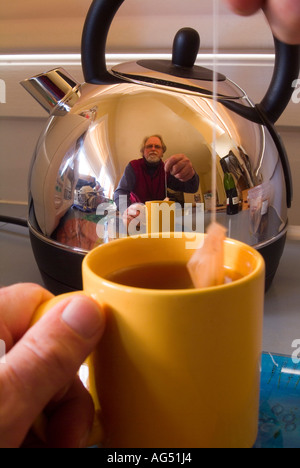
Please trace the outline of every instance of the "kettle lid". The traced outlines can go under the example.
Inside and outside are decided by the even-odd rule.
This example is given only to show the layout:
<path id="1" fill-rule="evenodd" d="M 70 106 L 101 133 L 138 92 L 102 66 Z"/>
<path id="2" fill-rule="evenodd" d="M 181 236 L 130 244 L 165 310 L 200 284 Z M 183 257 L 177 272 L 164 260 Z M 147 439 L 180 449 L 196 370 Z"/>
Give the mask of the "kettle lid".
<path id="1" fill-rule="evenodd" d="M 152 87 L 169 91 L 180 92 L 186 94 L 192 94 L 202 97 L 213 98 L 213 86 L 212 71 L 203 67 L 195 66 L 189 70 L 174 66 L 172 62 L 167 60 L 140 60 L 136 62 L 127 62 L 113 67 L 109 72 L 116 77 L 124 81 Z M 223 100 L 239 99 L 245 96 L 245 93 L 231 82 L 231 86 L 224 87 L 224 92 L 221 92 L 221 83 L 228 84 L 230 83 L 223 74 L 217 74 L 218 87 L 219 89 L 217 96 L 219 101 Z"/>
<path id="2" fill-rule="evenodd" d="M 140 60 L 136 62 L 123 63 L 112 68 L 111 73 L 118 78 L 127 81 L 147 85 L 153 87 L 191 94 L 203 95 L 205 97 L 211 97 L 213 93 L 213 82 L 215 78 L 218 83 L 226 82 L 226 77 L 220 73 L 215 73 L 211 70 L 203 67 L 194 65 L 196 61 L 200 45 L 200 38 L 198 32 L 191 28 L 181 28 L 176 35 L 173 44 L 172 61 L 164 60 Z M 238 99 L 245 96 L 238 87 L 230 87 L 230 95 L 228 95 L 228 87 L 226 87 L 226 94 L 218 93 L 218 98 L 231 99 Z"/>

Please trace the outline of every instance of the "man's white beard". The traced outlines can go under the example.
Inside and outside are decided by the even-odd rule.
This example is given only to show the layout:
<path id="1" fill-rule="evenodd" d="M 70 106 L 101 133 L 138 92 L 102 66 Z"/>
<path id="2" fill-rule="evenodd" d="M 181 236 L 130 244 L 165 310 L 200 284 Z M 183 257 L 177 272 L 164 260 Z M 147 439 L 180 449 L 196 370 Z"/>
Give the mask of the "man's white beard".
<path id="1" fill-rule="evenodd" d="M 152 153 L 148 155 L 147 161 L 150 163 L 157 163 L 161 160 L 160 159 L 157 155 L 158 154 Z"/>

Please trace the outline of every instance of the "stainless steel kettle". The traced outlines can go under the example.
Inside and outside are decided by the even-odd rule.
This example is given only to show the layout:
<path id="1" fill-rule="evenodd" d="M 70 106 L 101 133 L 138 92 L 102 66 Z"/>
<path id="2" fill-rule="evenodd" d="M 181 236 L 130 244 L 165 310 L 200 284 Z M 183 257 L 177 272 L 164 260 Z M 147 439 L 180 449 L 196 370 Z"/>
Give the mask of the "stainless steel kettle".
<path id="1" fill-rule="evenodd" d="M 122 217 L 114 200 L 114 193 L 128 163 L 138 157 L 141 142 L 146 135 L 162 134 L 167 147 L 166 156 L 176 153 L 185 153 L 191 161 L 200 181 L 198 192 L 190 194 L 169 190 L 168 196 L 180 202 L 179 225 L 189 220 L 192 231 L 198 229 L 194 219 L 198 208 L 204 206 L 202 230 L 210 222 L 212 206 L 212 156 L 213 134 L 216 135 L 217 168 L 216 195 L 217 221 L 226 226 L 229 236 L 252 245 L 262 253 L 266 261 L 268 289 L 275 274 L 284 248 L 288 221 L 287 211 L 292 202 L 292 182 L 287 156 L 274 124 L 287 106 L 293 92 L 292 83 L 298 77 L 300 65 L 299 47 L 284 44 L 275 38 L 276 61 L 272 81 L 262 103 L 254 105 L 241 88 L 221 74 L 217 75 L 217 105 L 213 107 L 213 74 L 211 70 L 194 65 L 198 53 L 200 41 L 198 33 L 190 28 L 181 29 L 174 39 L 172 61 L 146 60 L 118 65 L 108 72 L 105 58 L 106 42 L 111 22 L 124 0 L 94 0 L 88 13 L 82 36 L 82 61 L 85 83 L 81 85 L 63 69 L 56 69 L 21 82 L 24 86 L 51 115 L 37 145 L 30 170 L 28 222 L 34 254 L 47 287 L 55 293 L 81 289 L 81 262 L 86 252 L 98 245 L 125 234 Z M 235 187 L 236 215 L 231 215 L 227 208 L 230 196 L 224 184 L 225 175 L 231 174 Z"/>

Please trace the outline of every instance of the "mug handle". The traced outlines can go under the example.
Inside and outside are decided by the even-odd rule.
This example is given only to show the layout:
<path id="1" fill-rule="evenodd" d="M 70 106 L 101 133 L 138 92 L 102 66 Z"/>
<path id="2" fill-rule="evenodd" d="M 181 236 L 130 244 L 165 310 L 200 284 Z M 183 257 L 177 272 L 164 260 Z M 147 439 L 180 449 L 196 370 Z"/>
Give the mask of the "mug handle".
<path id="1" fill-rule="evenodd" d="M 95 408 L 95 415 L 93 424 L 87 445 L 87 447 L 90 447 L 98 445 L 102 443 L 104 438 L 104 432 L 100 420 L 101 409 L 97 395 L 92 361 L 92 355 L 90 355 L 82 365 L 88 367 L 88 378 L 85 385 L 92 397 Z M 44 315 L 57 304 L 67 298 L 80 294 L 88 296 L 84 291 L 77 291 L 75 292 L 67 293 L 56 296 L 40 305 L 35 312 L 32 320 L 29 326 L 32 326 L 41 319 L 42 316 Z M 46 416 L 42 413 L 33 424 L 33 429 L 36 434 L 42 441 L 46 441 L 46 424 L 47 426 Z"/>

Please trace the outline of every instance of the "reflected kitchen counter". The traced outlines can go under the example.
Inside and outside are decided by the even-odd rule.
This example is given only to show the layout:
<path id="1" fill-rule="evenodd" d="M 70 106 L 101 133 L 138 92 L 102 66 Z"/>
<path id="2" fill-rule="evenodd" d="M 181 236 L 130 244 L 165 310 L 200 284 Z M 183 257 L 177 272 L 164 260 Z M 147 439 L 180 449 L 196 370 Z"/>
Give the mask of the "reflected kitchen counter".
<path id="1" fill-rule="evenodd" d="M 296 340 L 300 340 L 300 258 L 300 241 L 288 239 L 278 271 L 270 290 L 266 293 L 265 304 L 263 351 L 278 354 L 283 354 L 291 356 L 294 351 L 293 344 Z M 42 279 L 35 261 L 30 244 L 29 233 L 26 227 L 10 224 L 0 221 L 0 286 L 5 286 L 21 282 L 32 282 L 43 285 Z M 27 217 L 24 206 L 20 208 L 0 206 L 0 215 Z"/>

